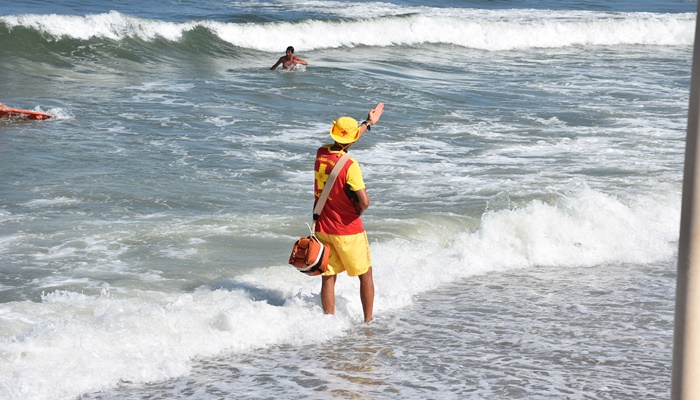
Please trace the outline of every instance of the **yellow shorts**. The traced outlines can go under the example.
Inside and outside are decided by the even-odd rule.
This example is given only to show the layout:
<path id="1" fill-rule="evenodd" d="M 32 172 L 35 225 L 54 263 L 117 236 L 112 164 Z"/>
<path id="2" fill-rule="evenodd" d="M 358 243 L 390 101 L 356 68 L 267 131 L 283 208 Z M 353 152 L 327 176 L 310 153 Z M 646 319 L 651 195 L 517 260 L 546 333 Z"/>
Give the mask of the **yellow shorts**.
<path id="1" fill-rule="evenodd" d="M 352 235 L 333 235 L 316 232 L 315 235 L 321 242 L 330 246 L 331 250 L 329 260 L 328 271 L 323 274 L 325 276 L 335 275 L 347 270 L 348 276 L 358 276 L 367 272 L 371 266 L 369 246 L 366 232 Z"/>

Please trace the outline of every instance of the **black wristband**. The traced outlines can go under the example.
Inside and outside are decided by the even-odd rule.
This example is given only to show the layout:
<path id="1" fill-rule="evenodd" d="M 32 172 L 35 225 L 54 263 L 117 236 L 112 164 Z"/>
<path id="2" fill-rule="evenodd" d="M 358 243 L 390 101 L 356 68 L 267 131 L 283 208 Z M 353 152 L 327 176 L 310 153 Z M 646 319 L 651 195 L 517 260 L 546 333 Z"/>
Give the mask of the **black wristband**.
<path id="1" fill-rule="evenodd" d="M 367 131 L 371 131 L 371 124 L 366 120 L 362 122 L 363 125 L 364 123 L 367 128 Z"/>

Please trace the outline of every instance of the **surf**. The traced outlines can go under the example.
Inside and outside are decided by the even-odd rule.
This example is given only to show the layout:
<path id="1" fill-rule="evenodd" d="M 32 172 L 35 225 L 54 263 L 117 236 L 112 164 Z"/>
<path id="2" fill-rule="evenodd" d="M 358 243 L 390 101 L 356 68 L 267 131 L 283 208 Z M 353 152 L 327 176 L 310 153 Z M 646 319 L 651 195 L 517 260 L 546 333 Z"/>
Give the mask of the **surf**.
<path id="1" fill-rule="evenodd" d="M 90 295 L 61 289 L 42 295 L 39 301 L 15 301 L 4 304 L 0 340 L 5 360 L 12 360 L 12 373 L 0 375 L 0 394 L 7 398 L 66 398 L 116 385 L 119 381 L 136 382 L 160 381 L 187 374 L 195 360 L 224 354 L 243 353 L 285 345 L 299 346 L 325 342 L 341 336 L 360 323 L 362 314 L 357 280 L 344 277 L 338 280 L 336 316 L 324 315 L 319 304 L 320 281 L 300 274 L 281 260 L 279 264 L 262 267 L 234 276 L 211 281 L 190 290 L 168 291 L 149 290 L 153 283 L 144 282 L 142 289 L 128 289 L 104 283 L 99 294 Z M 543 266 L 559 268 L 591 268 L 599 265 L 665 262 L 674 257 L 677 240 L 678 205 L 676 196 L 641 196 L 624 200 L 589 189 L 585 189 L 550 204 L 535 199 L 522 207 L 511 207 L 505 198 L 498 207 L 486 210 L 476 228 L 465 227 L 448 238 L 432 231 L 435 227 L 427 223 L 417 225 L 423 240 L 393 239 L 372 243 L 372 255 L 378 289 L 375 305 L 380 317 L 409 306 L 423 293 L 476 276 Z M 61 369 L 81 378 L 66 385 Z"/>
<path id="2" fill-rule="evenodd" d="M 695 15 L 690 13 L 676 14 L 530 10 L 477 10 L 449 9 L 438 12 L 432 10 L 390 15 L 369 19 L 344 18 L 337 20 L 309 19 L 289 22 L 265 22 L 230 23 L 210 20 L 174 22 L 136 17 L 115 11 L 107 13 L 84 15 L 12 15 L 0 17 L 0 32 L 4 31 L 11 35 L 24 28 L 41 34 L 41 40 L 51 43 L 67 40 L 88 41 L 94 40 L 113 41 L 138 40 L 145 43 L 161 40 L 180 43 L 199 30 L 205 30 L 221 41 L 238 48 L 266 52 L 280 52 L 280 43 L 293 43 L 303 51 L 370 46 L 417 46 L 425 44 L 447 44 L 466 48 L 493 51 L 539 48 L 562 48 L 576 46 L 656 45 L 665 46 L 690 46 L 693 40 Z M 209 39 L 205 36 L 198 38 L 198 45 L 204 46 Z"/>

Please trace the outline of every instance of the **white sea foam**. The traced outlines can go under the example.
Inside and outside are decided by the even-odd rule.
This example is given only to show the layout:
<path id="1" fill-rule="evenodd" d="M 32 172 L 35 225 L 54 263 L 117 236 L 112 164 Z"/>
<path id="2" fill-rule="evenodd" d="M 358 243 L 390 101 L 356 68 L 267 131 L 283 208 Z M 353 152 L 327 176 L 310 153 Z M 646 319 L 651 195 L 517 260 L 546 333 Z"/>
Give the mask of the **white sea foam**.
<path id="1" fill-rule="evenodd" d="M 227 351 L 242 352 L 286 344 L 301 345 L 338 337 L 362 320 L 358 280 L 342 275 L 337 283 L 337 315 L 323 316 L 319 303 L 319 281 L 300 274 L 288 266 L 280 265 L 257 269 L 249 273 L 216 281 L 191 291 L 165 292 L 138 290 L 112 292 L 109 286 L 104 286 L 101 294 L 92 296 L 64 291 L 45 294 L 39 303 L 24 300 L 0 305 L 0 335 L 0 397 L 30 399 L 66 398 L 112 386 L 120 381 L 143 382 L 163 380 L 187 373 L 194 358 L 213 356 Z M 376 314 L 381 315 L 411 304 L 414 297 L 448 282 L 455 282 L 473 275 L 534 266 L 557 266 L 563 268 L 582 268 L 602 264 L 659 262 L 673 258 L 677 236 L 678 209 L 676 199 L 645 197 L 624 201 L 589 189 L 550 205 L 535 200 L 520 208 L 508 208 L 485 212 L 478 228 L 465 230 L 444 243 L 436 242 L 437 235 L 422 235 L 429 239 L 412 241 L 400 239 L 371 244 L 377 293 L 375 304 Z M 66 381 L 58 371 L 68 371 L 82 379 Z"/>
<path id="2" fill-rule="evenodd" d="M 46 199 L 36 199 L 30 201 L 24 204 L 29 207 L 46 207 L 67 205 L 79 203 L 81 200 L 71 198 L 63 197 L 56 197 L 58 198 Z"/>
<path id="3" fill-rule="evenodd" d="M 82 16 L 70 15 L 32 15 L 26 14 L 20 15 L 4 16 L 0 19 L 10 28 L 22 26 L 35 29 L 59 39 L 64 37 L 85 40 L 92 38 L 104 38 L 118 40 L 130 37 L 140 38 L 144 40 L 150 40 L 160 37 L 174 41 L 180 39 L 183 32 L 191 29 L 197 25 L 193 23 L 183 23 L 179 24 L 138 18 L 112 11 L 107 13 Z"/>
<path id="4" fill-rule="evenodd" d="M 41 303 L 21 302 L 4 305 L 0 316 L 3 320 L 2 359 L 0 366 L 0 393 L 3 398 L 43 399 L 48 398 L 71 398 L 83 392 L 110 386 L 121 380 L 141 382 L 167 379 L 187 372 L 193 357 L 214 355 L 226 350 L 245 351 L 286 343 L 297 344 L 329 339 L 348 327 L 350 320 L 341 316 L 337 318 L 325 317 L 320 310 L 305 300 L 301 292 L 310 292 L 311 281 L 285 268 L 276 268 L 274 275 L 298 282 L 299 294 L 288 290 L 277 295 L 283 303 L 271 305 L 267 300 L 254 298 L 243 282 L 233 282 L 227 289 L 213 290 L 205 288 L 180 295 L 169 295 L 153 292 L 131 293 L 131 297 L 111 296 L 108 290 L 98 297 L 66 292 L 56 292 L 44 296 Z M 61 380 L 58 370 L 71 371 L 82 378 L 72 382 Z M 310 327 L 319 335 L 313 337 L 305 334 Z"/>
<path id="5" fill-rule="evenodd" d="M 0 17 L 1 21 L 11 29 L 20 26 L 36 29 L 56 39 L 65 37 L 77 39 L 104 38 L 115 40 L 134 38 L 150 41 L 158 37 L 177 42 L 187 32 L 199 27 L 207 28 L 224 40 L 240 47 L 271 52 L 279 52 L 279 43 L 296 43 L 298 47 L 307 50 L 345 47 L 415 45 L 426 43 L 440 43 L 493 51 L 517 49 L 566 47 L 581 45 L 692 45 L 695 19 L 694 14 L 612 13 L 525 10 L 502 10 L 498 11 L 453 9 L 410 8 L 384 12 L 384 16 L 369 19 L 350 19 L 335 21 L 309 20 L 294 22 L 260 23 L 226 23 L 211 21 L 168 22 L 138 18 L 113 11 L 109 13 L 81 16 L 49 15 L 14 15 Z"/>

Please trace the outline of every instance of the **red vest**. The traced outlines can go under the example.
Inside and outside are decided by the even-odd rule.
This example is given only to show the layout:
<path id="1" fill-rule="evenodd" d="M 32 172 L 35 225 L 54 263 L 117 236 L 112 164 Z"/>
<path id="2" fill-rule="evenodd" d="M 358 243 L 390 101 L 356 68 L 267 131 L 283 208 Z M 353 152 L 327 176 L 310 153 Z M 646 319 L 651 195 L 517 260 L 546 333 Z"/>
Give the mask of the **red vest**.
<path id="1" fill-rule="evenodd" d="M 363 232 L 364 228 L 361 220 L 348 196 L 345 192 L 345 188 L 348 178 L 348 171 L 352 163 L 357 162 L 351 157 L 340 172 L 330 192 L 328 200 L 316 223 L 316 231 L 328 234 L 339 235 L 351 235 Z M 330 151 L 328 146 L 323 146 L 318 149 L 315 162 L 315 182 L 314 186 L 315 198 L 314 205 L 318 199 L 333 167 L 343 153 Z"/>

